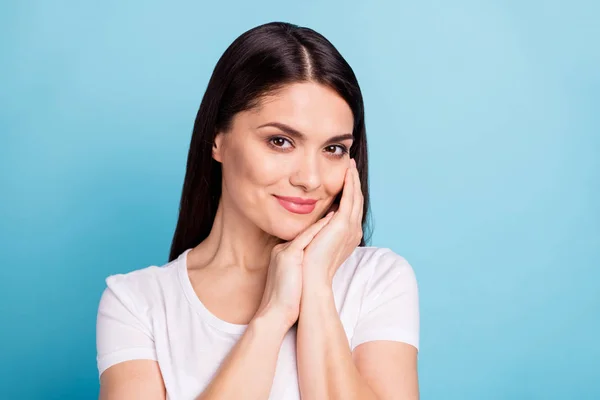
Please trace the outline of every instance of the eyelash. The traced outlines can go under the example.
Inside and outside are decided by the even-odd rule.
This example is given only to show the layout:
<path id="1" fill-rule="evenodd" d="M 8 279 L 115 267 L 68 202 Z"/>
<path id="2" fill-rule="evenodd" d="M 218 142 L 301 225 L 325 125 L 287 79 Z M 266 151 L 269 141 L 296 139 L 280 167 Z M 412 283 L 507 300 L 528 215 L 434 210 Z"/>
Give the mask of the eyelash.
<path id="1" fill-rule="evenodd" d="M 273 144 L 274 139 L 275 140 L 283 140 L 289 142 L 291 145 L 291 141 L 286 138 L 280 136 L 276 136 L 268 138 L 267 142 L 270 147 L 278 151 L 282 151 L 282 150 L 281 146 L 277 146 Z M 325 148 L 335 147 L 339 148 L 341 150 L 341 154 L 337 154 L 329 153 L 335 158 L 341 158 L 348 154 L 348 150 L 346 146 L 340 145 L 329 145 Z M 285 148 L 283 151 L 286 152 Z"/>

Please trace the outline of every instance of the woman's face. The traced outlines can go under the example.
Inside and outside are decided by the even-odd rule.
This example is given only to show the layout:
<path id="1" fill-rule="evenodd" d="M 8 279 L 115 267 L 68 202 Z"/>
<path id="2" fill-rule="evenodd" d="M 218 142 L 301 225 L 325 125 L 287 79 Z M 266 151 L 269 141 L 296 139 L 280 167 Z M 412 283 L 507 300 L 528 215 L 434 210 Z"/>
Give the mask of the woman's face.
<path id="1" fill-rule="evenodd" d="M 343 187 L 345 172 L 349 165 L 349 150 L 352 144 L 353 116 L 348 104 L 332 89 L 315 83 L 296 83 L 283 88 L 274 95 L 264 98 L 257 108 L 239 113 L 233 119 L 230 131 L 216 135 L 213 158 L 222 163 L 223 179 L 223 196 L 226 204 L 234 207 L 250 221 L 267 233 L 287 241 L 292 239 L 326 213 Z"/>

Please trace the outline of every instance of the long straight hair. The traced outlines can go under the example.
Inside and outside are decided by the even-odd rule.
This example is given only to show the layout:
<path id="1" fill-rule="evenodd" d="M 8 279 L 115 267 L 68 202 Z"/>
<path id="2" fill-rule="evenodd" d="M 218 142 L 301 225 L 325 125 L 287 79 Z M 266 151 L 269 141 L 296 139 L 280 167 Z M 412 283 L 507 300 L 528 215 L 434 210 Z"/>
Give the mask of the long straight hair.
<path id="1" fill-rule="evenodd" d="M 364 198 L 362 226 L 364 234 L 359 246 L 364 246 L 370 238 L 367 223 L 369 203 L 367 144 L 365 127 L 363 98 L 353 70 L 337 50 L 325 37 L 311 29 L 283 22 L 271 22 L 251 29 L 239 36 L 226 50 L 216 64 L 196 116 L 190 144 L 177 224 L 172 241 L 169 260 L 174 260 L 185 250 L 196 246 L 208 236 L 212 228 L 222 191 L 222 176 L 221 165 L 212 158 L 212 150 L 216 133 L 228 131 L 235 114 L 256 107 L 264 96 L 274 93 L 286 85 L 299 82 L 315 82 L 333 89 L 345 100 L 351 109 L 354 119 L 353 133 L 354 139 L 349 156 L 355 159 L 361 182 L 361 187 Z"/>

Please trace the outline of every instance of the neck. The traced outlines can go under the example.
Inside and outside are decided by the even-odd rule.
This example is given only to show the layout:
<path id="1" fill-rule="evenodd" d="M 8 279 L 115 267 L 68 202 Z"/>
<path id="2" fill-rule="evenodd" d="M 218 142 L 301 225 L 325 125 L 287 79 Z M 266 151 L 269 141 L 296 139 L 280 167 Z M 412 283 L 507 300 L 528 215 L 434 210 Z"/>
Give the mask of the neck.
<path id="1" fill-rule="evenodd" d="M 249 220 L 228 200 L 224 192 L 220 200 L 214 222 L 210 233 L 206 239 L 193 249 L 188 256 L 189 269 L 202 268 L 220 268 L 235 269 L 241 272 L 254 273 L 266 273 L 269 264 L 271 251 L 276 244 L 280 243 L 281 239 L 272 236 L 262 230 Z"/>

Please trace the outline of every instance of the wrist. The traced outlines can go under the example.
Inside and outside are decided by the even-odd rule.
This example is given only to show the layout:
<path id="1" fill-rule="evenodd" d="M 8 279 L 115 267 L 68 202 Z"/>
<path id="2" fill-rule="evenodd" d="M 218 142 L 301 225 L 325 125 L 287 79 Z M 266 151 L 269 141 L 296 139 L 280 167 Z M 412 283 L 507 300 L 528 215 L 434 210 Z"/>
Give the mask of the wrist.
<path id="1" fill-rule="evenodd" d="M 332 285 L 329 281 L 325 280 L 307 280 L 303 282 L 302 293 L 302 299 L 301 303 L 312 302 L 313 300 L 318 302 L 322 302 L 329 299 L 334 297 Z"/>
<path id="2" fill-rule="evenodd" d="M 279 312 L 274 308 L 265 308 L 258 311 L 250 322 L 248 327 L 263 333 L 267 333 L 273 336 L 273 339 L 282 339 L 293 324 L 295 322 L 286 321 L 283 314 Z"/>
<path id="3" fill-rule="evenodd" d="M 303 277 L 302 293 L 312 293 L 318 295 L 325 295 L 333 293 L 332 283 L 334 278 L 322 273 L 318 274 L 305 273 Z"/>

